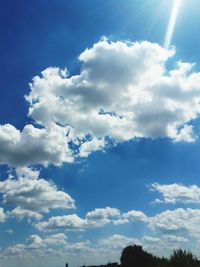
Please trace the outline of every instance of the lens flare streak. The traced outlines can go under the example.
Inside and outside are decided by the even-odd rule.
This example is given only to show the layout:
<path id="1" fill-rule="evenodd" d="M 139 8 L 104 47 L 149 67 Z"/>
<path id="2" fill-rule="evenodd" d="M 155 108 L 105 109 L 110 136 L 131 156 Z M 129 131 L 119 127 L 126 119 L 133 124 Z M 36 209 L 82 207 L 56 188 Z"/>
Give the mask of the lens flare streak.
<path id="1" fill-rule="evenodd" d="M 169 48 L 171 44 L 172 39 L 175 27 L 178 14 L 182 0 L 175 0 L 174 3 L 172 11 L 168 25 L 165 37 L 164 44 L 164 48 L 169 49 Z"/>

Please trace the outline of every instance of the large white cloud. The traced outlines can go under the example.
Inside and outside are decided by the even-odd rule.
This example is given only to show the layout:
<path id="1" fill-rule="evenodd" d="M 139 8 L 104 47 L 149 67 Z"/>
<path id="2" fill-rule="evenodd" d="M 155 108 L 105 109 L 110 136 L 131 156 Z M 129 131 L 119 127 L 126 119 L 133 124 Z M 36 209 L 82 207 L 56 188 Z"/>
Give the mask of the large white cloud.
<path id="1" fill-rule="evenodd" d="M 58 122 L 62 125 L 70 125 L 76 137 L 83 137 L 89 134 L 92 136 L 101 140 L 107 136 L 113 138 L 117 141 L 129 140 L 136 137 L 156 138 L 157 137 L 168 137 L 177 141 L 194 141 L 195 136 L 192 131 L 192 126 L 188 123 L 197 117 L 200 109 L 199 105 L 200 93 L 199 87 L 200 73 L 190 73 L 193 64 L 179 62 L 176 69 L 168 71 L 165 66 L 169 58 L 173 56 L 174 50 L 167 51 L 157 44 L 153 44 L 149 42 L 134 43 L 116 42 L 110 42 L 106 39 L 102 39 L 91 48 L 84 51 L 79 58 L 82 63 L 81 74 L 69 77 L 67 71 L 56 68 L 49 68 L 42 72 L 42 77 L 38 76 L 34 77 L 31 87 L 31 91 L 27 98 L 30 104 L 29 114 L 38 124 L 47 125 L 51 122 Z"/>
<path id="2" fill-rule="evenodd" d="M 187 186 L 179 184 L 173 183 L 175 184 L 162 184 L 154 183 L 156 184 L 152 184 L 151 189 L 152 191 L 156 191 L 160 193 L 162 195 L 163 199 L 157 199 L 153 202 L 158 204 L 161 203 L 170 203 L 174 204 L 179 203 L 200 203 L 200 187 L 199 187 L 196 185 Z"/>
<path id="3" fill-rule="evenodd" d="M 0 182 L 0 193 L 3 194 L 3 199 L 2 203 L 7 207 L 11 206 L 13 209 L 7 213 L 11 216 L 22 218 L 26 217 L 29 218 L 41 219 L 43 213 L 48 213 L 52 209 L 67 209 L 76 207 L 74 201 L 66 192 L 58 190 L 56 186 L 51 182 L 41 178 L 37 177 L 38 173 L 37 170 L 34 177 L 34 171 L 26 168 L 18 169 L 18 173 L 22 174 L 16 178 L 12 177 Z M 33 177 L 33 180 L 29 177 Z M 29 176 L 24 176 L 25 174 Z"/>
<path id="4" fill-rule="evenodd" d="M 194 142 L 197 137 L 193 130 L 192 121 L 198 118 L 200 109 L 200 73 L 192 70 L 194 64 L 177 62 L 175 67 L 170 69 L 166 68 L 168 61 L 175 53 L 174 49 L 166 50 L 157 44 L 146 42 L 111 42 L 104 38 L 85 51 L 78 57 L 82 64 L 80 74 L 70 76 L 67 70 L 50 67 L 43 71 L 40 76 L 34 77 L 30 87 L 30 92 L 26 97 L 29 104 L 28 114 L 35 125 L 27 124 L 21 132 L 9 124 L 0 126 L 0 163 L 14 166 L 35 164 L 37 163 L 45 165 L 52 164 L 60 164 L 73 161 L 76 156 L 87 157 L 91 152 L 102 149 L 107 146 L 109 138 L 114 139 L 116 143 L 141 137 L 148 138 L 166 137 L 176 141 Z"/>

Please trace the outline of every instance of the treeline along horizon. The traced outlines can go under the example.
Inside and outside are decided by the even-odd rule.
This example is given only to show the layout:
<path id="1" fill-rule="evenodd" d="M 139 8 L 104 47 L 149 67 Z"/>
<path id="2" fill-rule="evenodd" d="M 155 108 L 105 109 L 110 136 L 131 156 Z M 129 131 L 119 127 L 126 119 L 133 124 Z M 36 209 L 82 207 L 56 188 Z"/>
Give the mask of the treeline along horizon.
<path id="1" fill-rule="evenodd" d="M 105 265 L 101 265 L 95 266 L 97 265 L 87 266 L 87 267 L 200 267 L 200 261 L 192 252 L 185 250 L 179 249 L 175 249 L 169 258 L 163 257 L 154 256 L 154 255 L 143 250 L 142 246 L 136 245 L 132 245 L 134 246 L 128 246 L 123 249 L 120 259 L 120 265 L 116 262 L 112 263 L 109 263 Z M 82 266 L 82 267 L 86 267 L 86 266 Z"/>

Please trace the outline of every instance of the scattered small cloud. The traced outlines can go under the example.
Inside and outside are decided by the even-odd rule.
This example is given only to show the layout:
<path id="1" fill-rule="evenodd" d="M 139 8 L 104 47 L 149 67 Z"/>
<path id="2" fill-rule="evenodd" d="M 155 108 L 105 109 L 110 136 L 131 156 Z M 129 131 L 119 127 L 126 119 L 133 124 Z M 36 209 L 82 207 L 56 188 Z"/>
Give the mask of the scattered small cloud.
<path id="1" fill-rule="evenodd" d="M 196 203 L 200 203 L 200 188 L 196 185 L 184 186 L 186 185 L 179 184 L 173 183 L 175 184 L 161 184 L 155 183 L 151 185 L 150 190 L 156 192 L 157 192 L 162 195 L 162 199 L 157 199 L 152 202 L 156 204 L 165 203 L 175 204 L 182 203 L 180 204 Z"/>
<path id="2" fill-rule="evenodd" d="M 4 222 L 6 218 L 6 213 L 5 215 L 4 210 L 1 206 L 0 208 L 0 222 Z"/>
<path id="3" fill-rule="evenodd" d="M 11 235 L 15 233 L 14 232 L 12 229 L 9 229 L 5 231 L 6 233 Z"/>
<path id="4" fill-rule="evenodd" d="M 131 210 L 131 211 L 126 212 L 128 213 L 123 213 L 120 218 L 120 219 L 114 221 L 114 223 L 115 225 L 128 223 L 129 222 L 145 222 L 149 219 L 148 218 L 142 211 Z"/>

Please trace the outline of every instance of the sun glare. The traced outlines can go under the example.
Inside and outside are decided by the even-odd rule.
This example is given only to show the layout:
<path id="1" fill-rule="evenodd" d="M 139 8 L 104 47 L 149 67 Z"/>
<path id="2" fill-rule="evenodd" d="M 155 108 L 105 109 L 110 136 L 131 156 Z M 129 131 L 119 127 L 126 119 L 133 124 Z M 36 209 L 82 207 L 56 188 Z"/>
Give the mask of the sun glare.
<path id="1" fill-rule="evenodd" d="M 168 49 L 170 47 L 174 31 L 175 27 L 178 14 L 182 1 L 183 0 L 174 0 L 173 8 L 171 14 L 167 29 L 164 42 L 164 48 Z"/>

